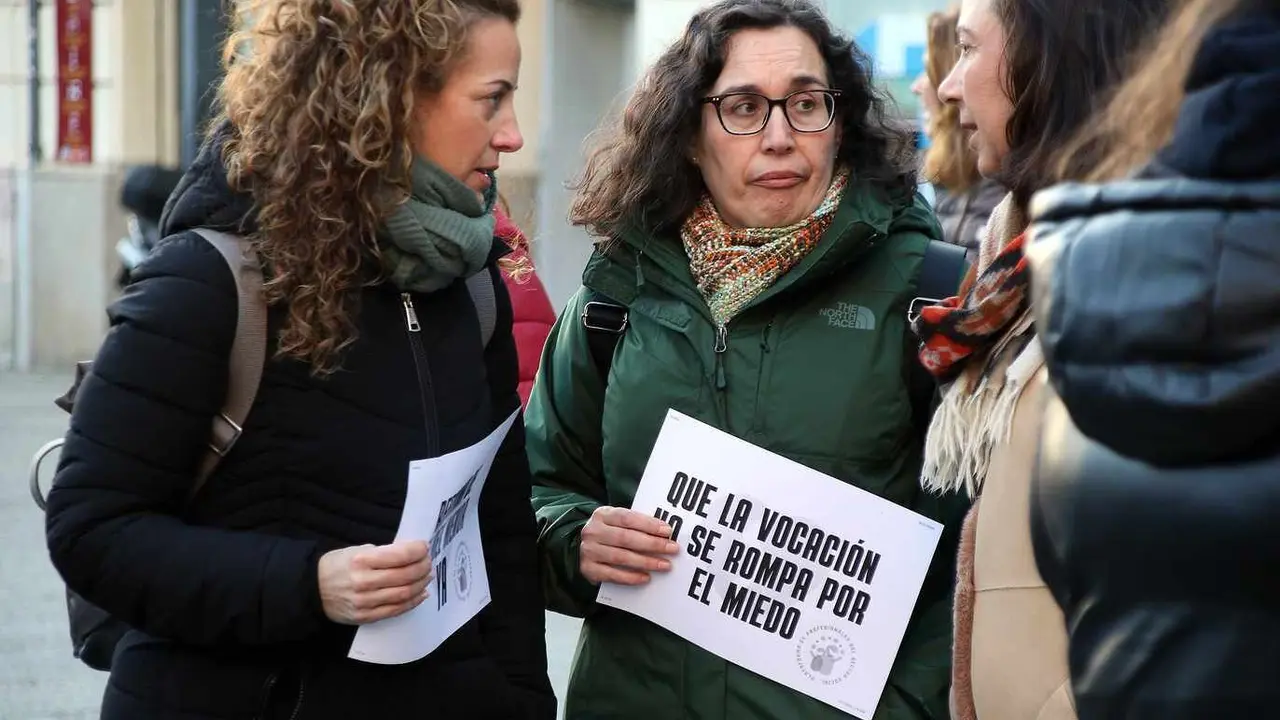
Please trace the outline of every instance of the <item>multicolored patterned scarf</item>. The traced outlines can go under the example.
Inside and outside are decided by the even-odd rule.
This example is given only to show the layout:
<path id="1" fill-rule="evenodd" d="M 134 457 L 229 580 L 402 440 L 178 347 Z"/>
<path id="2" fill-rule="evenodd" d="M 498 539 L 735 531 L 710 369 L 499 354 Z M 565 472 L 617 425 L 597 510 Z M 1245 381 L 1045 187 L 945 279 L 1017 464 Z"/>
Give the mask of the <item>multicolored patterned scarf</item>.
<path id="1" fill-rule="evenodd" d="M 705 195 L 682 226 L 681 237 L 689 258 L 692 275 L 708 305 L 717 326 L 723 327 L 754 299 L 792 268 L 816 246 L 831 223 L 843 197 L 849 175 L 848 170 L 839 170 L 818 207 L 808 218 L 789 226 L 774 228 L 732 228 L 723 221 L 709 195 Z"/>
<path id="2" fill-rule="evenodd" d="M 957 296 L 921 310 L 913 325 L 913 329 L 922 342 L 920 357 L 923 366 L 938 379 L 948 380 L 955 376 L 969 359 L 991 348 L 1002 336 L 1010 324 L 1022 315 L 1028 304 L 1029 276 L 1024 250 L 1025 230 L 1007 243 L 981 272 L 970 278 Z"/>
<path id="3" fill-rule="evenodd" d="M 964 492 L 978 498 L 996 452 L 1008 440 L 1019 397 L 1043 364 L 1043 355 L 1034 331 L 1034 317 L 1030 310 L 1028 263 L 1023 254 L 1028 222 L 1010 193 L 992 212 L 980 249 L 978 264 L 957 297 L 923 311 L 912 326 L 922 340 L 921 361 L 943 383 L 942 400 L 934 414 L 928 432 L 920 484 L 933 492 Z"/>

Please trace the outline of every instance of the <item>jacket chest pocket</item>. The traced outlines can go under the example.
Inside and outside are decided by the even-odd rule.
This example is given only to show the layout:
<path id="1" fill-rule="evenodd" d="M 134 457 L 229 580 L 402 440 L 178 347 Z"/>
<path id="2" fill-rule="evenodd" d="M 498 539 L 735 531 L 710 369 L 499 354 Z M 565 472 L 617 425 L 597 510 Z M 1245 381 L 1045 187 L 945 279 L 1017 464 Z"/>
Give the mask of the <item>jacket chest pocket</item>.
<path id="1" fill-rule="evenodd" d="M 824 298 L 777 322 L 767 341 L 769 357 L 766 376 L 761 380 L 757 427 L 762 434 L 790 454 L 872 463 L 892 461 L 902 450 L 903 440 L 911 425 L 911 411 L 904 376 L 907 331 L 895 292 L 860 293 L 857 299 Z"/>
<path id="2" fill-rule="evenodd" d="M 625 499 L 628 505 L 668 411 L 672 409 L 694 417 L 703 417 L 707 395 L 704 362 L 683 333 L 647 317 L 633 315 L 629 327 L 619 342 L 608 377 L 602 416 L 603 466 L 612 488 L 622 483 L 629 496 L 625 498 L 610 498 L 615 502 Z"/>

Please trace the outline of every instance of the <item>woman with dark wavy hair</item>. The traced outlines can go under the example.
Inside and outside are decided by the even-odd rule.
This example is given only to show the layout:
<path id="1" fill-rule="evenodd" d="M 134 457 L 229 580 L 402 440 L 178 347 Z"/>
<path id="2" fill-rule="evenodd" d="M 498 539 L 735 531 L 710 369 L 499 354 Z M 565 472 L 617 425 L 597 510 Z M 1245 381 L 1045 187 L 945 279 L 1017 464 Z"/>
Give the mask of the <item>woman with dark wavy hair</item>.
<path id="1" fill-rule="evenodd" d="M 600 582 L 639 585 L 680 561 L 669 525 L 629 508 L 669 407 L 900 505 L 940 518 L 944 510 L 918 488 L 922 426 L 928 422 L 932 384 L 918 366 L 906 320 L 927 249 L 942 233 L 916 188 L 910 135 L 885 117 L 886 102 L 869 74 L 870 61 L 806 0 L 724 0 L 697 12 L 681 38 L 663 53 L 634 94 L 621 120 L 589 158 L 571 215 L 599 239 L 579 293 L 569 302 L 549 340 L 528 410 L 529 450 L 536 481 L 534 501 L 541 524 L 540 549 L 549 608 L 586 618 L 566 702 L 567 718 L 656 718 L 701 717 L 784 720 L 848 717 L 845 713 L 786 686 L 742 669 L 645 620 L 595 603 Z M 955 534 L 943 537 L 883 695 L 876 718 L 936 718 L 945 716 L 950 627 L 949 579 Z"/>
<path id="2" fill-rule="evenodd" d="M 1063 173 L 1081 177 L 1097 162 L 1097 154 L 1085 147 L 1060 169 L 1056 157 L 1123 80 L 1134 52 L 1151 36 L 1176 0 L 962 0 L 957 32 L 961 57 L 939 89 L 940 97 L 957 108 L 982 172 L 1011 190 L 993 212 L 979 247 L 978 260 L 960 295 L 921 310 L 914 324 L 922 339 L 921 358 L 945 388 L 928 434 L 922 480 L 927 490 L 968 496 L 975 500 L 963 526 L 957 564 L 953 694 L 955 720 L 1075 720 L 1067 666 L 1066 633 L 1063 617 L 1034 563 L 1028 507 L 1044 389 L 1043 362 L 1030 296 L 1030 281 L 1025 254 L 1028 198 Z"/>
<path id="3" fill-rule="evenodd" d="M 135 273 L 122 299 L 111 308 L 111 329 L 79 393 L 48 509 L 48 543 L 54 564 L 73 590 L 133 628 L 116 645 L 101 716 L 107 720 L 299 718 L 553 718 L 555 702 L 548 680 L 529 475 L 520 423 L 509 432 L 477 501 L 491 603 L 425 658 L 396 666 L 348 659 L 356 627 L 405 614 L 437 592 L 426 542 L 395 540 L 405 501 L 410 462 L 469 447 L 486 437 L 519 407 L 511 306 L 497 265 L 509 247 L 494 235 L 494 175 L 500 156 L 522 147 L 512 102 L 520 65 L 517 0 L 262 0 L 244 4 L 246 28 L 227 42 L 228 68 L 220 89 L 222 116 L 165 210 L 164 241 Z M 237 332 L 237 287 L 223 258 L 196 230 L 240 234 L 261 260 L 268 313 L 265 369 L 241 436 L 194 497 L 188 498 L 215 417 L 229 392 L 229 359 Z"/>

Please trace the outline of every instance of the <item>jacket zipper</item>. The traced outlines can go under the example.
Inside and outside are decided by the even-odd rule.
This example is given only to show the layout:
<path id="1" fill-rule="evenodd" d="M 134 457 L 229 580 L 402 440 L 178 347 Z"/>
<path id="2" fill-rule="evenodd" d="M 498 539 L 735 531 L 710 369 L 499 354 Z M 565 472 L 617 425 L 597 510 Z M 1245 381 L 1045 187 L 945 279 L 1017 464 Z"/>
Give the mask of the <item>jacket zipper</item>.
<path id="1" fill-rule="evenodd" d="M 716 336 L 714 348 L 714 368 L 715 398 L 718 411 L 727 430 L 729 421 L 727 389 L 727 378 L 724 366 L 724 357 L 727 351 L 728 343 L 728 332 L 727 323 L 716 326 Z"/>
<path id="2" fill-rule="evenodd" d="M 262 713 L 256 717 L 260 719 L 266 718 L 265 712 L 268 710 L 271 703 L 271 697 L 278 682 L 280 675 L 276 672 L 272 672 L 264 683 L 262 694 Z M 295 720 L 299 717 L 305 693 L 305 685 L 306 679 L 305 672 L 300 674 L 298 695 L 289 720 Z"/>
<path id="3" fill-rule="evenodd" d="M 410 293 L 401 293 L 407 332 L 420 389 L 420 398 L 427 437 L 427 458 L 440 456 L 439 424 L 436 411 L 432 377 L 428 358 L 421 337 L 421 327 Z"/>
<path id="4" fill-rule="evenodd" d="M 716 336 L 714 348 L 715 358 L 715 382 L 717 390 L 724 391 L 727 387 L 727 380 L 723 364 L 723 357 L 727 350 L 728 340 L 727 322 L 726 324 L 716 326 Z"/>
<path id="5" fill-rule="evenodd" d="M 278 672 L 272 672 L 264 682 L 261 693 L 260 712 L 255 718 L 255 720 L 264 720 L 270 708 L 271 696 L 278 681 Z"/>
<path id="6" fill-rule="evenodd" d="M 770 337 L 775 322 L 771 319 L 762 331 L 760 346 L 761 350 L 756 383 L 756 396 L 754 405 L 752 426 L 754 431 L 760 431 L 761 407 L 761 399 L 768 372 L 769 357 L 772 351 L 770 344 Z"/>
<path id="7" fill-rule="evenodd" d="M 305 694 L 306 675 L 305 674 L 300 677 L 298 697 L 294 708 L 290 716 L 289 720 L 296 720 L 299 718 Z"/>

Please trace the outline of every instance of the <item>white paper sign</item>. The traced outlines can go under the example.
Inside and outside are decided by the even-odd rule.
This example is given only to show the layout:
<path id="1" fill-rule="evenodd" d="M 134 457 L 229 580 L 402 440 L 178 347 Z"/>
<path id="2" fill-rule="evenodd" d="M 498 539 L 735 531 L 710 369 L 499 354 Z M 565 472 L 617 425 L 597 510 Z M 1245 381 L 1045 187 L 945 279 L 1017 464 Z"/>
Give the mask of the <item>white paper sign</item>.
<path id="1" fill-rule="evenodd" d="M 428 540 L 434 569 L 428 599 L 408 613 L 359 627 L 348 656 L 353 659 L 378 664 L 401 664 L 416 661 L 428 655 L 490 603 L 490 592 L 480 533 L 478 503 L 491 466 L 518 413 L 514 413 L 481 443 L 445 456 L 411 462 L 405 505 L 395 541 Z"/>
<path id="2" fill-rule="evenodd" d="M 648 585 L 631 587 L 607 583 L 600 587 L 598 602 L 642 616 L 716 655 L 865 720 L 873 717 L 941 533 L 942 525 L 884 499 L 759 448 L 674 411 L 669 411 L 631 508 L 671 523 L 681 549 L 668 573 L 654 573 Z"/>

